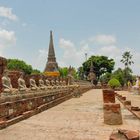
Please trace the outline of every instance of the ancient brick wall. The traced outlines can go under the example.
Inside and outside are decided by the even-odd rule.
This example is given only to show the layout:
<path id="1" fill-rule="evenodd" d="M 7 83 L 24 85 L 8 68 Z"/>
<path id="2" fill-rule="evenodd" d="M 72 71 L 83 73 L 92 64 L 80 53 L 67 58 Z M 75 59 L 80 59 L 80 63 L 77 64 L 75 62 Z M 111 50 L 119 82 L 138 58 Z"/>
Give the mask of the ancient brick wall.
<path id="1" fill-rule="evenodd" d="M 4 70 L 7 66 L 7 62 L 6 58 L 0 57 L 0 75 L 2 75 Z"/>
<path id="2" fill-rule="evenodd" d="M 0 57 L 0 94 L 2 91 L 2 75 L 4 71 L 7 66 L 7 59 L 2 57 Z"/>
<path id="3" fill-rule="evenodd" d="M 34 77 L 34 78 L 38 87 L 39 83 L 39 79 L 42 77 L 40 75 L 36 74 L 37 75 L 33 74 L 35 75 L 25 75 L 24 77 L 26 84 L 26 85 L 29 89 L 30 86 L 30 82 L 29 82 L 32 77 Z"/>
<path id="4" fill-rule="evenodd" d="M 18 88 L 18 78 L 20 77 L 21 73 L 20 71 L 9 71 L 9 75 L 8 76 L 10 77 L 12 86 L 14 88 Z"/>
<path id="5" fill-rule="evenodd" d="M 2 75 L 0 73 L 0 94 L 2 91 Z"/>
<path id="6" fill-rule="evenodd" d="M 27 93 L 23 94 L 19 94 L 12 96 L 4 96 L 0 97 L 0 129 L 4 128 L 10 125 L 20 121 L 47 109 L 56 105 L 60 103 L 73 97 L 74 91 L 78 89 L 81 94 L 84 92 L 89 91 L 87 90 L 91 89 L 91 86 L 79 86 L 81 87 L 73 86 L 69 86 L 71 87 L 66 87 L 62 89 L 57 89 L 42 91 L 44 90 L 34 91 L 28 91 Z"/>

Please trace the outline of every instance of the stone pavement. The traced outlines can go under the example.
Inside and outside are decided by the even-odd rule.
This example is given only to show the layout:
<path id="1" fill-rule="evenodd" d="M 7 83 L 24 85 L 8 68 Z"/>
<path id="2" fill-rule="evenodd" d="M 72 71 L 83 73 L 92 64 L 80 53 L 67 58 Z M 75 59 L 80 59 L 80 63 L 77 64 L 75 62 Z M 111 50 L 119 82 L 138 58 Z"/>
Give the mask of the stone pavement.
<path id="1" fill-rule="evenodd" d="M 140 121 L 122 106 L 122 110 L 123 120 L 124 124 L 119 126 L 113 126 L 105 125 L 103 122 L 103 107 L 102 94 L 102 90 L 96 89 L 98 90 L 94 89 L 85 93 L 82 97 L 78 98 L 74 98 L 67 101 L 59 105 L 41 113 L 30 118 L 26 120 L 20 122 L 5 129 L 1 130 L 0 131 L 0 140 L 108 140 L 110 135 L 112 131 L 118 128 L 121 128 L 135 130 L 140 130 Z M 133 99 L 132 97 L 131 100 Z"/>

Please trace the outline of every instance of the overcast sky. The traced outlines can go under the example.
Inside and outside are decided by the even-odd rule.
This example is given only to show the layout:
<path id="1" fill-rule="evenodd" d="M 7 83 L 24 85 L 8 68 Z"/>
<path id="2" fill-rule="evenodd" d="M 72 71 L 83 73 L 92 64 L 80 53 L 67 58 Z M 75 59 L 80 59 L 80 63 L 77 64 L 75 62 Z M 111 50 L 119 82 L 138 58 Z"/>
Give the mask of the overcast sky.
<path id="1" fill-rule="evenodd" d="M 54 39 L 54 44 L 56 53 L 57 61 L 60 66 L 67 66 L 71 65 L 77 67 L 79 67 L 85 59 L 85 53 L 87 53 L 89 58 L 92 55 L 106 55 L 114 59 L 116 63 L 115 68 L 122 67 L 124 66 L 119 62 L 124 51 L 130 51 L 133 55 L 133 60 L 135 63 L 132 67 L 135 74 L 140 74 L 140 6 L 140 0 L 73 0 L 0 0 L 0 55 L 9 58 L 15 58 L 22 59 L 33 66 L 35 68 L 42 70 L 44 69 L 47 58 L 47 53 L 49 42 L 49 34 L 51 29 L 53 31 Z"/>

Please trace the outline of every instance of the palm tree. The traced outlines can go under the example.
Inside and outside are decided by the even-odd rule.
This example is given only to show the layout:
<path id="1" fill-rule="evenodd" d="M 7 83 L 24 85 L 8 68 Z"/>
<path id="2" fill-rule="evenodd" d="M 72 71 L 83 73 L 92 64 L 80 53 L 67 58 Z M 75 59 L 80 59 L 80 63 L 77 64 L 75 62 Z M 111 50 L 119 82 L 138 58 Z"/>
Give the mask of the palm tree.
<path id="1" fill-rule="evenodd" d="M 131 64 L 135 64 L 134 63 L 132 60 L 133 55 L 130 54 L 130 51 L 127 51 L 123 53 L 121 61 L 123 64 L 124 62 L 125 68 L 128 68 Z"/>
<path id="2" fill-rule="evenodd" d="M 124 71 L 124 75 L 125 83 L 127 83 L 130 79 L 132 71 L 129 66 L 135 63 L 132 61 L 133 54 L 132 56 L 130 52 L 131 51 L 127 51 L 123 53 L 122 57 L 121 62 L 124 63 L 125 67 Z"/>

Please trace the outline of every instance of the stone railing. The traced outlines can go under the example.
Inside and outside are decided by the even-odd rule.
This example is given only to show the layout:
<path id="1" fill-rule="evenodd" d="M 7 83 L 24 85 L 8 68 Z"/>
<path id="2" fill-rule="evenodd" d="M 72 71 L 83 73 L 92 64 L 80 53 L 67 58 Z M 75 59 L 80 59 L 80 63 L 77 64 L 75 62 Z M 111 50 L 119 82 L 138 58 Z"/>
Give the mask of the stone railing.
<path id="1" fill-rule="evenodd" d="M 136 106 L 134 106 L 132 105 L 130 100 L 126 100 L 128 99 L 124 96 L 122 96 L 122 95 L 117 93 L 116 96 L 117 99 L 123 104 L 126 109 L 127 109 L 134 115 L 139 119 L 140 119 L 140 107 Z"/>
<path id="2" fill-rule="evenodd" d="M 87 91 L 92 88 L 90 85 L 82 85 L 80 86 L 74 85 L 70 86 L 66 86 L 65 88 L 56 89 L 52 89 L 45 91 L 46 90 L 33 91 L 35 92 L 30 91 L 24 94 L 20 94 L 8 96 L 4 96 L 0 97 L 0 129 L 1 129 L 13 124 L 22 120 L 30 117 L 45 110 L 54 106 L 62 102 L 71 98 L 72 98 L 75 93 L 79 93 L 81 94 Z"/>

